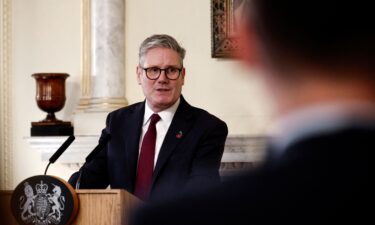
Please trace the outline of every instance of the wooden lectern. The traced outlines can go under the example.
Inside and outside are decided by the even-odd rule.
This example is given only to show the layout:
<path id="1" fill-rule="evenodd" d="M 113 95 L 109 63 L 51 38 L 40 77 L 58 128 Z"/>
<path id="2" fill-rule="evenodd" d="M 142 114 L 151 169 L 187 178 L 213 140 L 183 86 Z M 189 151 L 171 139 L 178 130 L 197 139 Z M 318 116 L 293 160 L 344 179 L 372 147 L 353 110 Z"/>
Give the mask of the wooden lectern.
<path id="1" fill-rule="evenodd" d="M 127 222 L 129 214 L 134 207 L 141 203 L 139 199 L 125 190 L 117 189 L 92 189 L 90 190 L 77 190 L 79 201 L 79 212 L 72 224 L 77 225 L 89 224 L 92 225 L 119 225 L 128 224 Z M 5 220 L 7 225 L 17 225 L 17 221 L 13 218 L 10 207 L 10 202 L 12 191 L 0 191 L 0 213 L 3 223 Z"/>

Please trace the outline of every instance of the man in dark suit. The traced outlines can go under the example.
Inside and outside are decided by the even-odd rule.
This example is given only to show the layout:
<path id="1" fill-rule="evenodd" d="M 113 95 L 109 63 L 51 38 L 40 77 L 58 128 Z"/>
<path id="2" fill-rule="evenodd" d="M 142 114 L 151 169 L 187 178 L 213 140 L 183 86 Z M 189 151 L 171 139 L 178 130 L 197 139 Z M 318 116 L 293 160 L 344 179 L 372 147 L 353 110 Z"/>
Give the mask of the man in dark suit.
<path id="1" fill-rule="evenodd" d="M 80 188 L 106 188 L 109 184 L 110 188 L 123 188 L 134 194 L 143 200 L 161 200 L 169 196 L 182 193 L 186 190 L 220 183 L 219 168 L 228 131 L 225 123 L 214 116 L 203 110 L 192 106 L 187 103 L 181 94 L 182 87 L 184 83 L 185 73 L 183 62 L 185 51 L 172 36 L 164 35 L 153 35 L 145 40 L 140 47 L 137 75 L 138 82 L 142 87 L 146 100 L 115 111 L 108 115 L 105 129 L 103 129 L 101 139 L 110 136 L 109 142 L 94 160 L 83 167 L 80 171 L 73 174 L 69 181 L 74 186 L 80 178 Z"/>
<path id="2" fill-rule="evenodd" d="M 375 177 L 373 160 L 375 145 L 375 35 L 373 23 L 375 15 L 372 11 L 371 2 L 356 2 L 317 0 L 312 1 L 272 0 L 251 0 L 247 10 L 248 16 L 243 32 L 244 59 L 248 65 L 257 68 L 275 102 L 275 122 L 270 131 L 269 154 L 263 165 L 215 188 L 193 193 L 183 197 L 143 206 L 136 212 L 132 220 L 132 225 L 207 224 L 211 225 L 224 224 L 368 224 L 374 223 L 372 208 L 373 186 L 371 180 Z"/>

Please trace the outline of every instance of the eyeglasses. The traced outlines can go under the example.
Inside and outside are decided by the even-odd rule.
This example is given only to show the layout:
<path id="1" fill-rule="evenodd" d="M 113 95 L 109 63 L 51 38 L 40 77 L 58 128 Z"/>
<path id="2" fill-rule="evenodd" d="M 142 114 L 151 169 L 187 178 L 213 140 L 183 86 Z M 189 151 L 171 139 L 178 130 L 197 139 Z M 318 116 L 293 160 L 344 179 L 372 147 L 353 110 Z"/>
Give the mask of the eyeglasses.
<path id="1" fill-rule="evenodd" d="M 170 80 L 174 80 L 178 79 L 180 74 L 182 70 L 182 68 L 181 68 L 170 67 L 163 69 L 156 67 L 143 68 L 141 67 L 145 72 L 146 73 L 146 77 L 151 80 L 157 80 L 160 76 L 161 72 L 163 71 L 165 72 L 165 76 Z"/>

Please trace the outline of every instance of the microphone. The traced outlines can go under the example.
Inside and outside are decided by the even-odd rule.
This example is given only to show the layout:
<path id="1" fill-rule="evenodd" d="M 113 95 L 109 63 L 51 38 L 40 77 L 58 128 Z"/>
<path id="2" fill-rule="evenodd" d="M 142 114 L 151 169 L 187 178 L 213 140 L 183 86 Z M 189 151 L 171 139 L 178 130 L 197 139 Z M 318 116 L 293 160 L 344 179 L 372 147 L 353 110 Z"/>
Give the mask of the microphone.
<path id="1" fill-rule="evenodd" d="M 70 135 L 67 140 L 63 143 L 57 151 L 50 157 L 49 162 L 45 170 L 44 175 L 46 175 L 48 169 L 50 164 L 55 162 L 61 155 L 71 144 L 75 139 L 75 137 L 74 135 Z"/>
<path id="2" fill-rule="evenodd" d="M 79 189 L 81 181 L 81 179 L 83 171 L 85 165 L 95 159 L 96 157 L 99 153 L 107 144 L 111 137 L 110 134 L 106 133 L 103 133 L 100 139 L 98 144 L 92 151 L 85 159 L 85 163 L 84 163 L 79 171 L 79 175 L 75 186 L 75 189 Z"/>

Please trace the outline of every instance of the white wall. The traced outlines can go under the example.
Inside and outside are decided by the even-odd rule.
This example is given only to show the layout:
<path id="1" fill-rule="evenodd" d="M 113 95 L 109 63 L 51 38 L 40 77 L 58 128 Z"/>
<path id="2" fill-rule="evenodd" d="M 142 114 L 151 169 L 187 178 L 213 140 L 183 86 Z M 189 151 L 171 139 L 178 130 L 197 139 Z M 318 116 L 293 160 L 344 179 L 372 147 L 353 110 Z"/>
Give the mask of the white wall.
<path id="1" fill-rule="evenodd" d="M 13 88 L 13 113 L 12 117 L 13 121 L 14 173 L 14 184 L 16 185 L 21 181 L 29 176 L 38 175 L 43 173 L 47 163 L 40 160 L 40 154 L 33 150 L 25 139 L 30 136 L 31 122 L 42 120 L 46 114 L 37 107 L 35 99 L 35 80 L 30 76 L 34 73 L 39 72 L 65 72 L 71 75 L 66 81 L 66 90 L 67 100 L 64 109 L 56 115 L 59 119 L 70 120 L 74 108 L 79 94 L 80 70 L 80 0 L 14 0 L 13 5 Z M 68 176 L 69 171 L 57 163 L 49 167 L 48 174 L 58 174 L 64 177 Z"/>
<path id="2" fill-rule="evenodd" d="M 206 109 L 228 123 L 230 135 L 258 135 L 263 133 L 269 117 L 270 106 L 261 86 L 254 73 L 243 70 L 239 62 L 232 60 L 215 59 L 211 57 L 210 0 L 126 0 L 126 97 L 130 104 L 143 100 L 143 94 L 135 79 L 135 68 L 138 62 L 138 47 L 143 39 L 155 33 L 166 33 L 175 37 L 187 50 L 185 65 L 187 73 L 183 90 L 184 96 L 191 104 Z M 30 122 L 43 119 L 45 113 L 38 109 L 35 100 L 35 81 L 30 75 L 37 72 L 65 72 L 71 75 L 67 80 L 67 102 L 63 110 L 57 114 L 58 119 L 71 120 L 72 113 L 79 98 L 80 68 L 80 0 L 13 0 L 13 48 L 14 52 L 13 61 L 14 70 L 13 87 L 13 94 L 14 162 L 14 184 L 17 185 L 22 180 L 33 175 L 42 174 L 47 163 L 40 160 L 40 154 L 31 149 L 25 138 L 30 136 Z M 72 171 L 56 163 L 50 167 L 49 174 L 53 174 L 67 179 Z"/>

